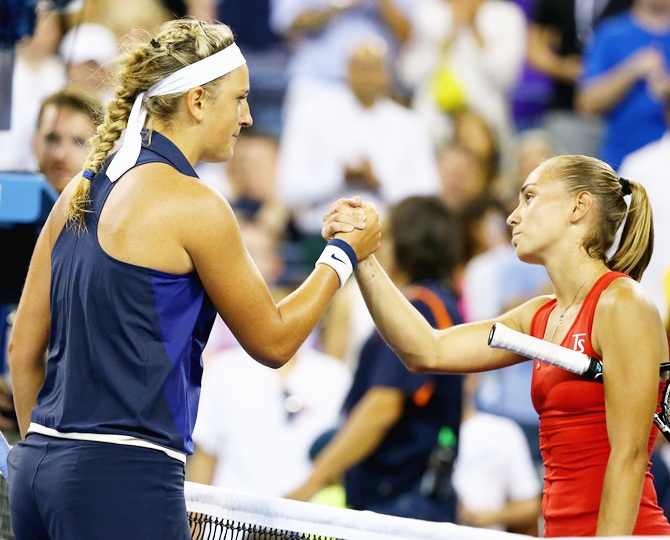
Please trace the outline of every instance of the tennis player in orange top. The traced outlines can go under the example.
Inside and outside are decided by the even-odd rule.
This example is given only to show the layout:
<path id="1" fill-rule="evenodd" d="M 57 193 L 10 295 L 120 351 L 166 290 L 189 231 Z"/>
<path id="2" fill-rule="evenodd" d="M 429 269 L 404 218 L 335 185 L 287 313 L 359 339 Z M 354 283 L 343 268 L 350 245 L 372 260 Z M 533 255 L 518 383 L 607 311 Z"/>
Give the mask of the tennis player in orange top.
<path id="1" fill-rule="evenodd" d="M 545 265 L 556 295 L 536 297 L 496 319 L 514 330 L 584 352 L 603 361 L 603 384 L 594 383 L 557 367 L 537 363 L 532 383 L 532 398 L 540 419 L 540 443 L 546 470 L 543 506 L 546 536 L 639 535 L 670 535 L 670 525 L 657 504 L 648 461 L 658 431 L 652 425 L 654 412 L 659 403 L 662 386 L 658 366 L 668 359 L 668 346 L 659 312 L 638 282 L 650 259 L 653 243 L 652 213 L 642 184 L 620 178 L 606 163 L 584 156 L 558 156 L 543 163 L 529 175 L 521 189 L 518 206 L 508 218 L 517 255 L 525 262 Z M 379 331 L 411 371 L 457 373 L 485 371 L 528 360 L 505 350 L 489 348 L 487 342 L 493 320 L 471 323 L 442 330 L 433 329 L 394 286 L 373 256 L 358 265 L 355 275 Z M 325 223 L 332 232 L 332 222 L 347 223 L 342 205 L 334 204 Z M 614 254 L 608 257 L 623 219 L 626 223 Z"/>

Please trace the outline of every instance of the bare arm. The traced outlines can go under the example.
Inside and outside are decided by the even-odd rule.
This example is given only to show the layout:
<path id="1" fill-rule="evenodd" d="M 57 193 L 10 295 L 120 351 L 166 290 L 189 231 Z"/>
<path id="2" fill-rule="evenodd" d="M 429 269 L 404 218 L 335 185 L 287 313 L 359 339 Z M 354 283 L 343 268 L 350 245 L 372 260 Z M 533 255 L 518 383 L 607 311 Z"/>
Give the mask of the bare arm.
<path id="1" fill-rule="evenodd" d="M 401 10 L 394 4 L 393 0 L 379 0 L 379 8 L 381 16 L 386 22 L 398 41 L 402 43 L 408 39 L 411 33 L 411 23 L 402 10 Z"/>
<path id="2" fill-rule="evenodd" d="M 652 46 L 640 50 L 607 72 L 593 79 L 580 84 L 576 97 L 576 107 L 585 114 L 605 114 L 620 103 L 638 81 L 650 77 L 663 70 L 664 60 L 662 54 Z"/>
<path id="3" fill-rule="evenodd" d="M 577 55 L 573 55 L 564 57 L 557 54 L 555 50 L 555 46 L 558 40 L 557 33 L 550 28 L 531 23 L 529 26 L 527 54 L 530 65 L 554 79 L 569 83 L 575 83 L 580 75 L 581 69 L 581 58 Z"/>
<path id="4" fill-rule="evenodd" d="M 73 186 L 72 183 L 59 198 L 39 236 L 31 260 L 25 284 L 22 293 L 8 348 L 8 360 L 12 381 L 13 398 L 21 435 L 25 437 L 30 421 L 31 412 L 36 403 L 36 396 L 44 381 L 46 365 L 46 359 L 51 320 L 50 307 L 51 249 L 65 222 L 64 213 L 67 196 Z"/>
<path id="5" fill-rule="evenodd" d="M 196 445 L 193 455 L 188 458 L 186 472 L 187 480 L 198 483 L 211 485 L 213 480 L 217 461 L 216 456 L 206 452 Z"/>
<path id="6" fill-rule="evenodd" d="M 625 279 L 619 279 L 603 294 L 596 310 L 593 330 L 595 350 L 603 357 L 603 376 L 608 437 L 611 448 L 604 479 L 596 535 L 632 535 L 638 512 L 648 456 L 648 442 L 658 395 L 660 361 L 668 358 L 668 350 L 659 314 L 638 283 Z"/>
<path id="7" fill-rule="evenodd" d="M 386 341 L 411 372 L 438 372 L 461 373 L 485 371 L 518 363 L 524 359 L 510 352 L 488 347 L 488 338 L 493 320 L 464 324 L 441 330 L 434 329 L 430 325 L 394 285 L 373 255 L 358 265 L 355 275 L 367 306 L 379 331 Z M 515 330 L 528 333 L 532 315 L 545 300 L 538 297 L 496 319 Z"/>
<path id="8" fill-rule="evenodd" d="M 221 316 L 242 346 L 255 360 L 272 367 L 278 367 L 290 360 L 315 327 L 338 290 L 339 280 L 334 269 L 324 264 L 318 265 L 298 289 L 276 305 L 267 286 L 242 242 L 238 225 L 232 210 L 225 200 L 204 195 L 202 201 L 194 201 L 190 222 L 179 224 L 188 231 L 184 236 L 184 243 L 206 290 Z M 380 236 L 380 227 L 375 209 L 371 206 L 365 210 L 367 217 L 364 229 L 350 232 L 346 239 L 360 258 L 364 258 L 378 248 Z"/>
<path id="9" fill-rule="evenodd" d="M 472 512 L 462 505 L 459 509 L 459 524 L 469 526 L 482 528 L 497 524 L 502 524 L 509 530 L 518 534 L 523 534 L 531 536 L 538 536 L 538 521 L 541 511 L 541 499 L 539 496 L 528 499 L 507 502 L 501 509 L 497 510 Z"/>
<path id="10" fill-rule="evenodd" d="M 302 486 L 287 495 L 287 498 L 308 501 L 320 490 L 339 479 L 348 469 L 364 460 L 376 450 L 392 426 L 396 424 L 402 413 L 405 396 L 397 389 L 386 387 L 376 387 L 368 391 L 352 411 L 344 425 L 315 459 L 312 473 Z"/>
<path id="11" fill-rule="evenodd" d="M 294 37 L 303 34 L 309 34 L 319 30 L 328 24 L 331 20 L 350 8 L 355 7 L 360 3 L 360 0 L 351 0 L 348 2 L 343 0 L 342 2 L 331 2 L 331 5 L 324 9 L 318 9 L 306 10 L 296 18 L 289 31 L 289 36 Z"/>

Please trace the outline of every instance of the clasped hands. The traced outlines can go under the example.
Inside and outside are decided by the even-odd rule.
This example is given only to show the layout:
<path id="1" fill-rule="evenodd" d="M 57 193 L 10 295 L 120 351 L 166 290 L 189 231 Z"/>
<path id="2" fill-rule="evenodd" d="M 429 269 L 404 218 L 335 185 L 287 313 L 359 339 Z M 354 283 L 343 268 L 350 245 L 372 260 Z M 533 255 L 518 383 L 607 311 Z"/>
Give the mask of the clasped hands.
<path id="1" fill-rule="evenodd" d="M 349 198 L 342 198 L 331 204 L 323 219 L 322 237 L 327 241 L 338 238 L 350 244 L 354 250 L 359 261 L 365 259 L 379 248 L 381 240 L 381 226 L 378 213 L 374 203 L 370 202 L 364 203 L 359 195 Z"/>

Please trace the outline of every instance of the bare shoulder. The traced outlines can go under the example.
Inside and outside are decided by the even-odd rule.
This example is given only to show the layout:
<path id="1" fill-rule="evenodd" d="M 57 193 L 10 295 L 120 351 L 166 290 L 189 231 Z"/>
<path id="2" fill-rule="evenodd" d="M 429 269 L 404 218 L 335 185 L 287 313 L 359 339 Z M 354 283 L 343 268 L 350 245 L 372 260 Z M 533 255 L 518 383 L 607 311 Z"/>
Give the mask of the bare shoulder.
<path id="1" fill-rule="evenodd" d="M 633 279 L 622 277 L 615 280 L 602 292 L 597 304 L 596 313 L 597 318 L 602 316 L 616 320 L 624 320 L 641 316 L 661 317 L 654 303 L 642 285 Z"/>
<path id="2" fill-rule="evenodd" d="M 235 220 L 231 206 L 219 191 L 197 178 L 185 175 L 168 165 L 159 163 L 148 165 L 145 174 L 146 180 L 145 187 L 146 191 L 141 198 L 157 210 L 157 214 L 167 219 L 161 219 L 163 226 L 167 225 L 175 231 L 177 236 L 181 238 L 185 246 L 191 238 L 197 238 L 213 228 L 233 224 Z"/>
<path id="3" fill-rule="evenodd" d="M 98 234 L 102 248 L 111 256 L 130 263 L 175 273 L 187 273 L 194 269 L 193 251 L 205 252 L 213 245 L 213 238 L 218 238 L 238 229 L 231 206 L 219 192 L 196 177 L 184 175 L 169 165 L 161 163 L 150 163 L 134 168 L 121 178 L 108 197 L 101 215 Z M 220 248 L 215 248 L 216 252 L 220 253 Z"/>
<path id="4" fill-rule="evenodd" d="M 663 342 L 664 331 L 662 319 L 656 306 L 642 285 L 633 279 L 625 278 L 620 278 L 613 281 L 602 293 L 598 301 L 595 312 L 592 331 L 593 345 L 597 352 L 602 351 L 602 345 L 626 340 L 633 336 L 646 341 Z"/>

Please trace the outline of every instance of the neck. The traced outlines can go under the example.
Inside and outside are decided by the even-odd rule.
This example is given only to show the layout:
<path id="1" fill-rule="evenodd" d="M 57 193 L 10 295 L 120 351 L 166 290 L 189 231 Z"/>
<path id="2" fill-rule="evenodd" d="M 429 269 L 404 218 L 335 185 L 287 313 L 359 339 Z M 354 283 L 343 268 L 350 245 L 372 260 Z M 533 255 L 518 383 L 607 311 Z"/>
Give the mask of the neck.
<path id="1" fill-rule="evenodd" d="M 580 270 L 564 277 L 558 284 L 552 280 L 554 287 L 559 313 L 565 314 L 573 305 L 578 305 L 586 295 L 598 278 L 608 271 L 607 267 L 599 261 L 597 263 L 582 267 Z"/>

